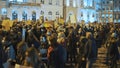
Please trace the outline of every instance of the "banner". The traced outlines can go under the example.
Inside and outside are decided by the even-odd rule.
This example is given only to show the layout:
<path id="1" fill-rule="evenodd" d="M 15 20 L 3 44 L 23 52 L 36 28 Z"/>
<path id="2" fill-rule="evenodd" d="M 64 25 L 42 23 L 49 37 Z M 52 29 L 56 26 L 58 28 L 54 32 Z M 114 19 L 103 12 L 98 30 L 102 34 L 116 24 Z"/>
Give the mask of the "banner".
<path id="1" fill-rule="evenodd" d="M 71 24 L 72 23 L 77 23 L 76 19 L 74 15 L 70 15 Z"/>
<path id="2" fill-rule="evenodd" d="M 31 25 L 31 20 L 28 20 L 28 22 L 27 20 L 25 24 L 27 25 Z"/>
<path id="3" fill-rule="evenodd" d="M 64 19 L 60 18 L 59 21 L 60 24 L 64 24 Z"/>
<path id="4" fill-rule="evenodd" d="M 9 20 L 3 20 L 2 25 L 6 31 L 10 30 L 10 27 L 14 26 L 13 25 L 13 21 Z"/>

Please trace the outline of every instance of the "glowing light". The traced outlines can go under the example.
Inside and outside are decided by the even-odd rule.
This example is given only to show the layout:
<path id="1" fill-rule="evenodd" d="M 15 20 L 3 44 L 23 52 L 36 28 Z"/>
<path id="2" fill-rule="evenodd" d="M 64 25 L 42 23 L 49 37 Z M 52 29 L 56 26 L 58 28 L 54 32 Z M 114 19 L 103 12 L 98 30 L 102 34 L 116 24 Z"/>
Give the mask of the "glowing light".
<path id="1" fill-rule="evenodd" d="M 73 3 L 73 7 L 76 7 L 76 0 L 74 0 Z"/>
<path id="2" fill-rule="evenodd" d="M 66 6 L 69 6 L 70 3 L 69 2 L 71 1 L 67 0 L 66 1 Z"/>
<path id="3" fill-rule="evenodd" d="M 7 10 L 4 8 L 2 8 L 1 11 L 2 11 L 2 15 L 6 15 L 7 14 Z"/>

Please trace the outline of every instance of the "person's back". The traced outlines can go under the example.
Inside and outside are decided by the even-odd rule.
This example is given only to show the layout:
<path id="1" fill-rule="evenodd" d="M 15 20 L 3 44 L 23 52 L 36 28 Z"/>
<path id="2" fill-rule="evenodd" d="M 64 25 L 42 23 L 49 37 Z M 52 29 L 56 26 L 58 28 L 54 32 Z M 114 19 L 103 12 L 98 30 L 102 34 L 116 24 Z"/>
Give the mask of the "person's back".
<path id="1" fill-rule="evenodd" d="M 87 41 L 85 47 L 86 47 L 85 52 L 85 56 L 87 60 L 87 63 L 86 68 L 92 68 L 92 65 L 96 58 L 97 52 L 95 51 L 97 51 L 96 47 L 96 43 L 92 36 L 93 35 L 89 32 L 88 31 L 86 35 Z"/>
<path id="2" fill-rule="evenodd" d="M 63 46 L 58 44 L 58 46 L 55 50 L 55 55 L 56 61 L 55 59 L 56 68 L 64 68 L 64 64 L 65 64 L 67 58 L 65 57 L 67 57 L 66 53 L 67 55 L 66 50 Z"/>

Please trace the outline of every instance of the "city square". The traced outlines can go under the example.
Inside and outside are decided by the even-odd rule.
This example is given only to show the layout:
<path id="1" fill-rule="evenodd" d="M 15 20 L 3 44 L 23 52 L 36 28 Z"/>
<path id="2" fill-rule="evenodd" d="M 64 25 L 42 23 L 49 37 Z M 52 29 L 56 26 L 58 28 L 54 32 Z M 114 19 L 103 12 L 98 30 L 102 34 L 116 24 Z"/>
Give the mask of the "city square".
<path id="1" fill-rule="evenodd" d="M 120 68 L 120 0 L 0 0 L 0 68 Z"/>

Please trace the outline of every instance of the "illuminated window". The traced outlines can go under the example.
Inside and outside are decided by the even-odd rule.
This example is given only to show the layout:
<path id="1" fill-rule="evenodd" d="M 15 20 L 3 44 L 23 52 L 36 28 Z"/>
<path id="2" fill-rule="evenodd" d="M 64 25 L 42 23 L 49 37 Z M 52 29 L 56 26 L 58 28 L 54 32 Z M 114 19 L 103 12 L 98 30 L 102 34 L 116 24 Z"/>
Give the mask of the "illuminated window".
<path id="1" fill-rule="evenodd" d="M 52 5 L 52 0 L 49 0 L 49 5 Z"/>
<path id="2" fill-rule="evenodd" d="M 17 2 L 23 2 L 23 0 L 17 0 Z"/>
<path id="3" fill-rule="evenodd" d="M 8 0 L 11 2 L 17 2 L 17 0 Z"/>
<path id="4" fill-rule="evenodd" d="M 76 7 L 76 0 L 73 1 L 73 6 Z"/>
<path id="5" fill-rule="evenodd" d="M 71 1 L 67 0 L 66 1 L 66 6 L 69 6 L 70 3 L 69 2 Z"/>
<path id="6" fill-rule="evenodd" d="M 1 9 L 2 15 L 7 15 L 7 10 L 4 8 Z"/>

